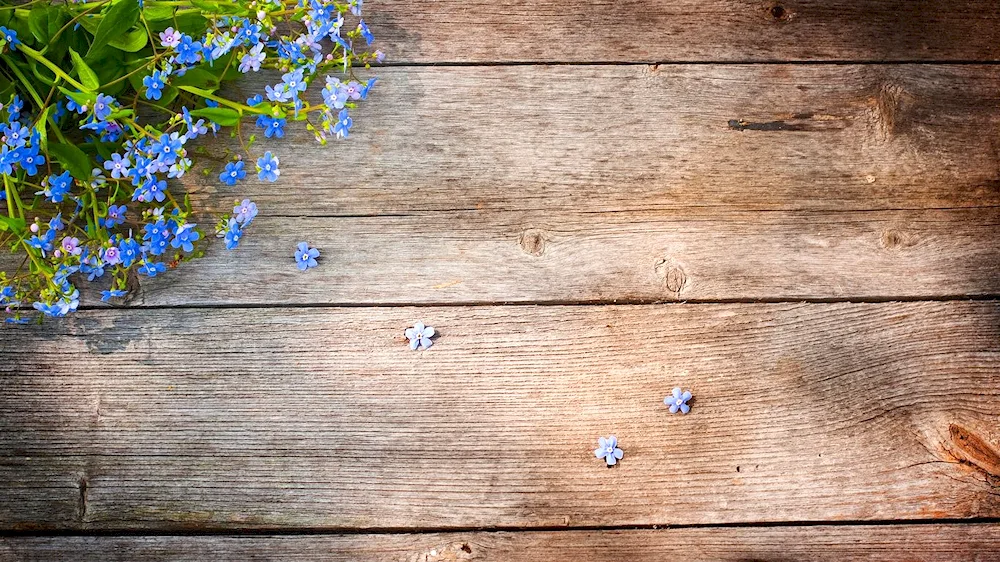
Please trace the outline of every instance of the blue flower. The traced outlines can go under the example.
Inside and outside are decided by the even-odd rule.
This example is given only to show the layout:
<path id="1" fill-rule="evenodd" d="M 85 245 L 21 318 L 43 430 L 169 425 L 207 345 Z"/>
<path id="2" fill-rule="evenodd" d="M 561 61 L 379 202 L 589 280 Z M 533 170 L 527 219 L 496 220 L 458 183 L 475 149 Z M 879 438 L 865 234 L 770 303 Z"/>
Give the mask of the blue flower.
<path id="1" fill-rule="evenodd" d="M 283 139 L 284 133 L 283 129 L 286 124 L 286 119 L 279 118 L 275 118 L 265 115 L 260 115 L 256 121 L 256 125 L 264 129 L 265 138 L 271 138 L 272 136 Z"/>
<path id="2" fill-rule="evenodd" d="M 235 220 L 245 226 L 249 225 L 258 214 L 258 209 L 256 204 L 249 199 L 244 199 L 240 204 L 234 207 Z"/>
<path id="3" fill-rule="evenodd" d="M 193 243 L 200 239 L 200 233 L 194 229 L 195 224 L 185 224 L 178 228 L 171 242 L 171 246 L 175 248 L 179 248 L 188 253 L 193 252 Z"/>
<path id="4" fill-rule="evenodd" d="M 175 61 L 181 64 L 193 64 L 198 62 L 202 55 L 203 48 L 201 43 L 193 40 L 191 36 L 184 34 L 176 48 L 176 52 Z"/>
<path id="5" fill-rule="evenodd" d="M 69 171 L 66 171 L 57 176 L 49 176 L 47 179 L 48 186 L 43 191 L 35 194 L 43 194 L 54 203 L 60 203 L 69 192 L 72 181 Z"/>
<path id="6" fill-rule="evenodd" d="M 104 161 L 104 168 L 111 172 L 112 179 L 120 179 L 129 176 L 129 167 L 131 163 L 127 157 L 123 157 L 118 153 L 113 153 L 110 160 Z"/>
<path id="7" fill-rule="evenodd" d="M 687 403 L 692 397 L 691 391 L 685 391 L 682 393 L 681 388 L 676 387 L 672 390 L 672 394 L 664 399 L 664 403 L 669 406 L 670 413 L 677 413 L 678 409 L 683 414 L 687 414 L 691 408 Z"/>
<path id="8" fill-rule="evenodd" d="M 127 291 L 121 290 L 117 290 L 114 289 L 110 290 L 106 290 L 101 292 L 101 302 L 107 302 L 113 298 L 119 298 L 123 297 L 127 295 Z"/>
<path id="9" fill-rule="evenodd" d="M 8 27 L 0 26 L 0 38 L 4 39 L 9 47 L 13 51 L 17 51 L 17 46 L 21 45 L 21 41 L 18 39 L 16 31 L 6 28 Z"/>
<path id="10" fill-rule="evenodd" d="M 146 260 L 143 260 L 141 265 L 138 269 L 138 273 L 151 277 L 156 277 L 158 274 L 166 271 L 166 265 L 160 262 L 150 262 Z"/>
<path id="11" fill-rule="evenodd" d="M 20 118 L 20 114 L 23 109 L 23 102 L 18 95 L 15 94 L 12 99 L 10 103 L 7 107 L 7 111 L 9 115 L 11 121 L 15 121 Z"/>
<path id="12" fill-rule="evenodd" d="M 307 87 L 307 84 L 304 79 L 304 72 L 301 68 L 294 71 L 286 73 L 282 76 L 282 81 L 286 89 L 294 95 L 295 94 L 305 91 Z"/>
<path id="13" fill-rule="evenodd" d="M 277 181 L 280 174 L 278 157 L 273 155 L 269 150 L 262 157 L 257 160 L 258 174 L 259 179 L 273 182 Z"/>
<path id="14" fill-rule="evenodd" d="M 104 263 L 100 260 L 96 258 L 91 258 L 81 262 L 80 271 L 81 273 L 87 275 L 88 281 L 92 281 L 103 276 L 105 272 L 104 267 Z"/>
<path id="15" fill-rule="evenodd" d="M 247 105 L 253 107 L 263 102 L 263 97 L 259 94 L 255 94 L 255 95 L 247 99 Z"/>
<path id="16" fill-rule="evenodd" d="M 374 77 L 369 79 L 364 87 L 360 91 L 360 96 L 362 100 L 366 99 L 370 91 L 377 81 L 377 78 Z"/>
<path id="17" fill-rule="evenodd" d="M 102 94 L 98 94 L 94 106 L 94 116 L 99 121 L 105 121 L 110 114 L 112 113 L 115 102 L 114 98 L 110 96 Z"/>
<path id="18" fill-rule="evenodd" d="M 40 154 L 38 146 L 34 146 L 24 149 L 20 163 L 27 175 L 32 176 L 36 175 L 38 172 L 38 166 L 45 164 L 46 160 L 44 156 Z"/>
<path id="19" fill-rule="evenodd" d="M 156 158 L 165 164 L 169 165 L 174 163 L 178 157 L 183 145 L 187 139 L 176 132 L 161 135 L 160 139 L 153 142 L 150 148 L 150 152 L 158 157 Z"/>
<path id="20" fill-rule="evenodd" d="M 119 246 L 119 250 L 122 264 L 125 268 L 129 268 L 139 259 L 141 248 L 138 242 L 131 238 L 129 238 L 122 241 Z"/>
<path id="21" fill-rule="evenodd" d="M 310 268 L 317 267 L 318 263 L 316 258 L 320 256 L 319 250 L 315 248 L 310 248 L 306 242 L 300 242 L 297 246 L 297 250 L 295 253 L 295 257 L 298 269 L 304 271 Z"/>
<path id="22" fill-rule="evenodd" d="M 273 86 L 269 85 L 265 86 L 265 93 L 268 100 L 281 103 L 288 102 L 294 97 L 285 84 L 277 84 Z"/>
<path id="23" fill-rule="evenodd" d="M 54 231 L 58 231 L 62 230 L 65 226 L 60 212 L 48 222 L 48 228 Z"/>
<path id="24" fill-rule="evenodd" d="M 374 40 L 374 36 L 365 22 L 362 20 L 360 20 L 358 29 L 362 36 L 366 41 L 367 45 L 371 45 Z"/>
<path id="25" fill-rule="evenodd" d="M 227 224 L 227 228 L 224 235 L 227 250 L 232 250 L 238 247 L 242 234 L 242 226 L 235 218 L 230 218 Z"/>
<path id="26" fill-rule="evenodd" d="M 333 131 L 337 136 L 339 138 L 347 138 L 351 127 L 352 127 L 352 119 L 348 116 L 348 111 L 345 107 L 338 115 L 338 121 L 333 127 Z"/>
<path id="27" fill-rule="evenodd" d="M 11 148 L 25 145 L 30 135 L 29 130 L 24 126 L 17 122 L 12 122 L 5 125 L 0 130 L 5 138 L 5 143 Z"/>
<path id="28" fill-rule="evenodd" d="M 618 460 L 623 457 L 623 450 L 617 447 L 617 438 L 613 435 L 606 438 L 600 437 L 598 442 L 599 446 L 594 451 L 595 456 L 605 460 L 608 467 L 616 465 Z"/>
<path id="29" fill-rule="evenodd" d="M 244 162 L 241 160 L 227 163 L 223 172 L 221 172 L 219 177 L 222 182 L 228 185 L 235 185 L 238 180 L 242 180 L 246 175 L 244 168 Z"/>
<path id="30" fill-rule="evenodd" d="M 146 89 L 145 95 L 146 99 L 157 100 L 161 99 L 162 94 L 162 90 L 164 87 L 163 75 L 159 70 L 155 70 L 152 74 L 143 78 L 143 85 Z"/>
<path id="31" fill-rule="evenodd" d="M 352 14 L 356 16 L 360 16 L 362 11 L 363 3 L 364 0 L 350 0 L 349 3 L 350 9 Z"/>
<path id="32" fill-rule="evenodd" d="M 100 218 L 99 223 L 100 226 L 110 229 L 120 224 L 124 224 L 127 208 L 123 205 L 110 205 L 105 218 Z"/>
<path id="33" fill-rule="evenodd" d="M 411 350 L 425 350 L 433 345 L 431 338 L 436 334 L 435 329 L 429 326 L 425 326 L 422 322 L 416 322 L 413 327 L 407 328 L 404 332 L 405 337 L 409 340 L 409 346 Z"/>
<path id="34" fill-rule="evenodd" d="M 263 53 L 264 43 L 258 43 L 254 47 L 247 52 L 242 58 L 238 68 L 241 73 L 247 73 L 251 70 L 255 72 L 259 71 L 261 65 L 267 56 Z"/>

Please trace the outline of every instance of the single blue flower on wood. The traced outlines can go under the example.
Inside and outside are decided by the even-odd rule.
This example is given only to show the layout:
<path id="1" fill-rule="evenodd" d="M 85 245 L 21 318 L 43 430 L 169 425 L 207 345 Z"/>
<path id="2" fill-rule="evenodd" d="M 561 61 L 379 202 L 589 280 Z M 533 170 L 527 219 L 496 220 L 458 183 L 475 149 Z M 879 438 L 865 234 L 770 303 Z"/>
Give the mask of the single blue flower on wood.
<path id="1" fill-rule="evenodd" d="M 244 168 L 244 162 L 240 160 L 240 161 L 231 162 L 227 163 L 223 172 L 221 172 L 219 177 L 222 182 L 228 185 L 235 185 L 237 181 L 243 179 L 246 175 Z"/>
<path id="2" fill-rule="evenodd" d="M 677 413 L 679 410 L 682 414 L 686 414 L 690 411 L 690 407 L 687 403 L 692 397 L 691 391 L 684 391 L 682 394 L 681 388 L 677 387 L 672 390 L 672 394 L 664 399 L 664 403 L 669 406 L 670 413 Z"/>
<path id="3" fill-rule="evenodd" d="M 613 434 L 607 438 L 600 437 L 598 441 L 598 448 L 594 450 L 595 457 L 604 459 L 608 467 L 616 465 L 618 460 L 623 457 L 623 450 L 617 447 L 617 439 Z"/>
<path id="4" fill-rule="evenodd" d="M 295 257 L 298 269 L 304 271 L 310 268 L 317 267 L 318 263 L 316 258 L 320 256 L 319 250 L 315 248 L 310 248 L 306 242 L 300 242 L 297 246 L 297 250 L 295 253 Z"/>
<path id="5" fill-rule="evenodd" d="M 434 344 L 431 339 L 435 334 L 435 328 L 426 326 L 421 322 L 416 322 L 413 327 L 406 329 L 404 333 L 409 340 L 409 345 L 411 350 L 421 349 L 426 350 Z"/>
<path id="6" fill-rule="evenodd" d="M 278 157 L 273 155 L 269 150 L 262 157 L 257 160 L 258 172 L 258 178 L 261 180 L 266 180 L 275 183 L 280 175 L 279 165 L 279 161 Z"/>

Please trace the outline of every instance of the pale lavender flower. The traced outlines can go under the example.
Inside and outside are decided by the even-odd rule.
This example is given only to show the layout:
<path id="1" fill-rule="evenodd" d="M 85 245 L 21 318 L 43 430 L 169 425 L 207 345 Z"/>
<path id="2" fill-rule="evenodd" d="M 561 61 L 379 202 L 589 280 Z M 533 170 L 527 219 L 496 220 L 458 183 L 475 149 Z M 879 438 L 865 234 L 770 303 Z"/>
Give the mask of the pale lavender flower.
<path id="1" fill-rule="evenodd" d="M 425 350 L 432 346 L 433 343 L 431 339 L 435 334 L 435 328 L 426 326 L 421 322 L 416 322 L 414 326 L 405 330 L 405 336 L 410 340 L 409 345 L 411 350 L 421 349 Z"/>
<path id="2" fill-rule="evenodd" d="M 689 390 L 682 393 L 681 388 L 675 387 L 672 391 L 671 395 L 664 398 L 664 403 L 669 406 L 670 413 L 676 413 L 679 411 L 683 414 L 687 414 L 690 410 L 690 406 L 686 403 L 692 398 L 692 394 Z"/>
<path id="3" fill-rule="evenodd" d="M 617 439 L 613 434 L 607 438 L 600 437 L 598 441 L 599 447 L 593 451 L 596 457 L 604 459 L 608 467 L 616 465 L 618 460 L 623 457 L 623 450 L 617 447 Z"/>

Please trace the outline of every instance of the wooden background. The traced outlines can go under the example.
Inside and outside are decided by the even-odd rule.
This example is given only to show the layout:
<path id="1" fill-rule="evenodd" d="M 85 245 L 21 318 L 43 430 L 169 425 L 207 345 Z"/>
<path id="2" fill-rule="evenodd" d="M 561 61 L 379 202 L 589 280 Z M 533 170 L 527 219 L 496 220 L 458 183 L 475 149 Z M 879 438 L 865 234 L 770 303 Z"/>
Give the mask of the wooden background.
<path id="1" fill-rule="evenodd" d="M 216 212 L 249 195 L 263 210 L 240 248 L 232 253 L 213 242 L 206 258 L 140 284 L 124 307 L 90 306 L 68 319 L 0 331 L 0 561 L 277 560 L 875 560 L 1000 560 L 1000 65 L 1000 8 L 994 0 L 833 0 L 829 1 L 673 0 L 368 0 L 368 19 L 390 61 L 371 100 L 356 112 L 351 141 L 320 148 L 301 130 L 262 145 L 282 154 L 282 181 L 226 186 L 194 175 L 184 181 L 197 205 Z M 435 326 L 441 335 L 428 352 L 409 352 L 401 332 L 417 319 Z M 592 453 L 599 435 L 617 434 L 626 456 L 610 471 Z M 692 414 L 670 416 L 661 400 L 675 385 L 694 390 Z M 290 256 L 300 239 L 323 251 L 321 267 L 300 274 Z M 225 159 L 226 140 L 207 145 L 209 163 Z"/>

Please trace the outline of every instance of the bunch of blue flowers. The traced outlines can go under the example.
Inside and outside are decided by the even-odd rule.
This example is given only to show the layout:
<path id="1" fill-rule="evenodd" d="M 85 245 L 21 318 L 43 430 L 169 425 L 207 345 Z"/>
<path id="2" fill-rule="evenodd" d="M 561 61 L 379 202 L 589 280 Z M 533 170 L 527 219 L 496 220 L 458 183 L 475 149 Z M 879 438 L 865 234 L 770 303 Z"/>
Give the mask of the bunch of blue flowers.
<path id="1" fill-rule="evenodd" d="M 252 117 L 266 138 L 282 138 L 288 121 L 302 121 L 319 142 L 348 137 L 352 124 L 349 111 L 368 96 L 376 79 L 358 80 L 353 69 L 384 60 L 381 51 L 369 49 L 375 38 L 362 18 L 362 0 L 109 0 L 81 1 L 37 0 L 16 3 L 0 0 L 0 96 L 3 121 L 0 125 L 0 242 L 18 256 L 15 270 L 0 273 L 0 307 L 5 307 L 7 322 L 30 322 L 32 310 L 60 318 L 80 305 L 79 279 L 104 282 L 103 300 L 125 297 L 128 275 L 156 276 L 186 260 L 201 256 L 205 235 L 195 222 L 189 199 L 172 194 L 169 179 L 181 177 L 193 168 L 191 142 L 202 136 L 226 133 L 239 138 L 243 151 L 219 171 L 218 180 L 231 187 L 254 173 L 259 181 L 275 182 L 280 176 L 280 157 L 270 152 L 252 154 L 256 134 L 244 139 L 244 117 Z M 219 220 L 214 232 L 233 250 L 257 214 L 257 205 L 246 199 Z M 232 100 L 219 90 L 224 83 L 265 69 L 274 72 L 275 81 L 249 100 Z M 307 102 L 306 93 L 319 77 L 321 90 Z"/>

